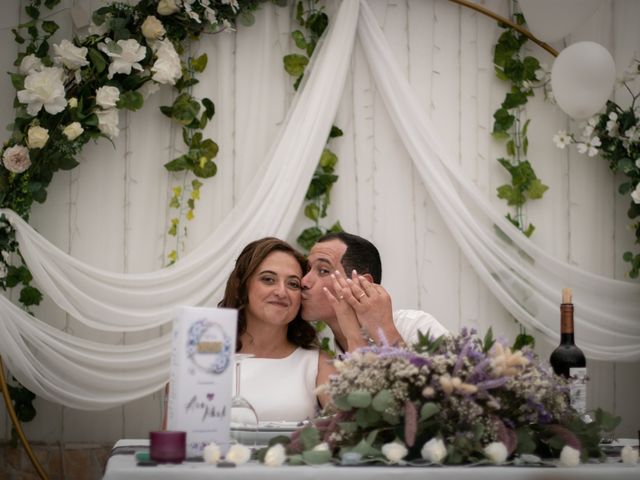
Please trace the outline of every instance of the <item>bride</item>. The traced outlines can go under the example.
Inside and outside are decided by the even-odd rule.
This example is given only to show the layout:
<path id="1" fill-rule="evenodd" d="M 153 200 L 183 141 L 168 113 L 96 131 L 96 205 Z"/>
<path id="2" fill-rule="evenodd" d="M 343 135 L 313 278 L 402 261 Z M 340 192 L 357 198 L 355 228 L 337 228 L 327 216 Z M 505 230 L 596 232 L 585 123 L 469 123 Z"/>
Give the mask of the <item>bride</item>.
<path id="1" fill-rule="evenodd" d="M 314 327 L 302 319 L 300 314 L 301 302 L 301 280 L 306 268 L 305 258 L 287 243 L 276 238 L 268 237 L 250 243 L 243 249 L 227 282 L 224 297 L 218 306 L 238 309 L 238 324 L 236 352 L 255 355 L 242 362 L 240 385 L 241 394 L 253 405 L 260 421 L 299 421 L 316 416 L 319 404 L 325 405 L 326 397 L 315 395 L 316 387 L 327 382 L 329 375 L 335 372 L 327 355 L 319 351 Z"/>

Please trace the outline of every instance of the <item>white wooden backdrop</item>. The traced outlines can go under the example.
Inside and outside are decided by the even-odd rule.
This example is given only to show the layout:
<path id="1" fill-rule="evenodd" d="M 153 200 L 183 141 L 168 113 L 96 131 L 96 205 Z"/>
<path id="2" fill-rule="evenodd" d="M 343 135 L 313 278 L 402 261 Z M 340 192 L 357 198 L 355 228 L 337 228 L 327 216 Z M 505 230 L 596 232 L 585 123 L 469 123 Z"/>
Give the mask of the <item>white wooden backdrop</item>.
<path id="1" fill-rule="evenodd" d="M 339 175 L 327 224 L 339 219 L 346 230 L 368 237 L 378 245 L 383 257 L 383 284 L 391 291 L 395 306 L 428 310 L 452 331 L 470 325 L 484 332 L 488 327 L 511 340 L 519 331 L 515 322 L 484 287 L 456 245 L 418 178 L 379 98 L 358 43 L 336 123 L 346 134 L 331 145 L 340 157 Z M 172 212 L 167 208 L 172 188 L 182 180 L 169 177 L 161 166 L 180 150 L 179 134 L 156 108 L 171 102 L 172 92 L 164 89 L 149 100 L 141 112 L 121 114 L 121 134 L 114 147 L 106 142 L 86 146 L 76 170 L 58 173 L 49 190 L 47 204 L 34 207 L 31 223 L 51 241 L 75 257 L 113 271 L 140 272 L 161 268 L 174 244 L 165 235 Z M 494 78 L 491 49 L 502 30 L 488 18 L 444 0 L 369 0 L 403 71 L 407 75 L 421 103 L 471 179 L 501 211 L 509 211 L 495 196 L 495 188 L 508 180 L 506 173 L 495 161 L 505 150 L 491 138 L 492 115 L 504 97 L 505 86 Z M 209 67 L 195 93 L 213 98 L 217 113 L 207 131 L 220 145 L 218 176 L 206 182 L 186 244 L 187 250 L 197 244 L 219 223 L 241 195 L 278 130 L 292 96 L 291 80 L 282 70 L 282 56 L 295 50 L 288 36 L 294 24 L 290 9 L 264 5 L 253 27 L 204 39 L 192 50 L 209 54 Z M 556 256 L 589 271 L 622 279 L 627 269 L 620 255 L 633 244 L 626 217 L 627 201 L 616 194 L 617 183 L 603 160 L 556 149 L 550 138 L 558 129 L 575 127 L 559 109 L 536 96 L 528 105 L 530 148 L 529 157 L 541 179 L 551 187 L 543 199 L 528 206 L 528 217 L 537 227 L 533 240 Z M 161 395 L 157 394 L 106 412 L 81 412 L 38 400 L 36 421 L 24 426 L 30 439 L 52 442 L 108 442 L 123 437 L 143 437 L 160 425 Z M 594 40 L 611 50 L 620 74 L 640 45 L 640 2 L 629 0 L 604 0 L 598 12 L 566 41 Z M 638 364 L 590 362 L 589 406 L 600 406 L 624 416 L 618 435 L 634 436 L 640 425 Z M 12 0 L 0 6 L 0 63 L 5 71 L 11 71 L 16 52 L 10 28 L 23 19 L 24 0 Z M 69 8 L 81 6 L 87 13 L 103 4 L 97 0 L 64 0 L 53 17 L 62 27 L 57 39 L 68 38 L 73 29 Z M 45 300 L 36 314 L 61 328 L 89 337 L 95 335 Z M 0 77 L 1 124 L 11 123 L 13 91 L 7 75 Z M 505 16 L 510 12 L 508 0 L 489 0 L 480 3 Z M 141 335 L 101 335 L 115 343 L 140 340 Z M 6 414 L 0 414 L 0 436 L 8 439 L 10 427 Z M 530 51 L 550 66 L 554 59 L 536 46 Z M 546 358 L 552 348 L 539 337 L 538 352 Z M 257 69 L 255 57 L 270 57 L 268 69 Z M 289 241 L 307 224 L 302 215 Z M 328 12 L 335 12 L 335 0 L 328 0 Z M 622 103 L 628 100 L 621 91 L 615 97 Z"/>

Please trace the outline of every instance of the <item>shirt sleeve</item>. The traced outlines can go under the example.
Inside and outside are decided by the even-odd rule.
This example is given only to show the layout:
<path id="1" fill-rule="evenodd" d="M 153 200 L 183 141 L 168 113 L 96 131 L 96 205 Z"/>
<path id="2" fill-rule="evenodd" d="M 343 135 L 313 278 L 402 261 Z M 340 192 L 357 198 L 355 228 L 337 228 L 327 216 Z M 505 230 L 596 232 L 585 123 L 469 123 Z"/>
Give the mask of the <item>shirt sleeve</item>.
<path id="1" fill-rule="evenodd" d="M 425 335 L 428 333 L 430 338 L 434 339 L 450 333 L 447 329 L 430 314 L 426 312 L 417 310 L 399 310 L 394 312 L 393 317 L 396 328 L 405 342 L 410 345 L 418 342 L 418 331 Z"/>

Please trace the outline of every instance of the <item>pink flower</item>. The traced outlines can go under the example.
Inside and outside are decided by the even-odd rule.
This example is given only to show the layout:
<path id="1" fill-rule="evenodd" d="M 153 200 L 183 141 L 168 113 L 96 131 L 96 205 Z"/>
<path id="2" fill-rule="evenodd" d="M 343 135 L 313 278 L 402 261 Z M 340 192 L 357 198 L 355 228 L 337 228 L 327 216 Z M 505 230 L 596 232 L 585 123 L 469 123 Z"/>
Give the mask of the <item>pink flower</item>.
<path id="1" fill-rule="evenodd" d="M 27 170 L 31 166 L 31 162 L 28 149 L 24 146 L 20 145 L 15 145 L 5 150 L 2 158 L 5 168 L 11 172 L 16 173 L 21 173 Z"/>

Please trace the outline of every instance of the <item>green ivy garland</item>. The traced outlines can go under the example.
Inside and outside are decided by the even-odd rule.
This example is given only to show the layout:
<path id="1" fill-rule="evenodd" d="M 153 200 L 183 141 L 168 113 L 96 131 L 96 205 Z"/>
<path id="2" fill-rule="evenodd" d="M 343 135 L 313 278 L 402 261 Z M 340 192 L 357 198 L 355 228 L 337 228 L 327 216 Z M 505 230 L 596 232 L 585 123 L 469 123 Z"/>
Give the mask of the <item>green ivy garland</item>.
<path id="1" fill-rule="evenodd" d="M 304 216 L 314 222 L 314 225 L 303 230 L 297 238 L 297 242 L 307 251 L 313 246 L 320 237 L 329 232 L 338 232 L 343 230 L 338 220 L 329 229 L 321 225 L 320 220 L 327 217 L 327 210 L 331 200 L 331 191 L 338 177 L 335 173 L 338 157 L 327 145 L 324 149 L 305 196 Z M 290 54 L 283 57 L 284 68 L 287 73 L 296 78 L 293 88 L 297 90 L 304 75 L 305 70 L 320 38 L 328 26 L 329 19 L 322 7 L 318 8 L 318 0 L 297 0 L 295 17 L 298 23 L 305 31 L 297 30 L 293 31 L 291 35 L 297 47 L 305 52 L 305 54 Z M 333 125 L 329 134 L 328 143 L 334 138 L 342 136 L 343 132 L 338 127 Z"/>
<path id="2" fill-rule="evenodd" d="M 536 228 L 531 222 L 527 224 L 524 214 L 524 206 L 527 200 L 540 199 L 548 188 L 537 176 L 531 164 L 527 159 L 528 149 L 528 139 L 527 135 L 530 119 L 522 123 L 525 108 L 529 97 L 534 95 L 533 87 L 540 84 L 540 62 L 533 56 L 523 56 L 522 50 L 528 39 L 524 35 L 505 25 L 500 25 L 507 29 L 500 36 L 494 50 L 495 73 L 499 79 L 509 82 L 510 87 L 500 107 L 494 114 L 493 137 L 498 140 L 505 141 L 507 157 L 502 157 L 497 160 L 511 176 L 511 182 L 497 187 L 497 196 L 506 201 L 508 205 L 514 208 L 514 214 L 508 213 L 505 217 L 529 238 Z M 525 25 L 524 15 L 516 11 L 512 17 L 518 25 Z"/>

